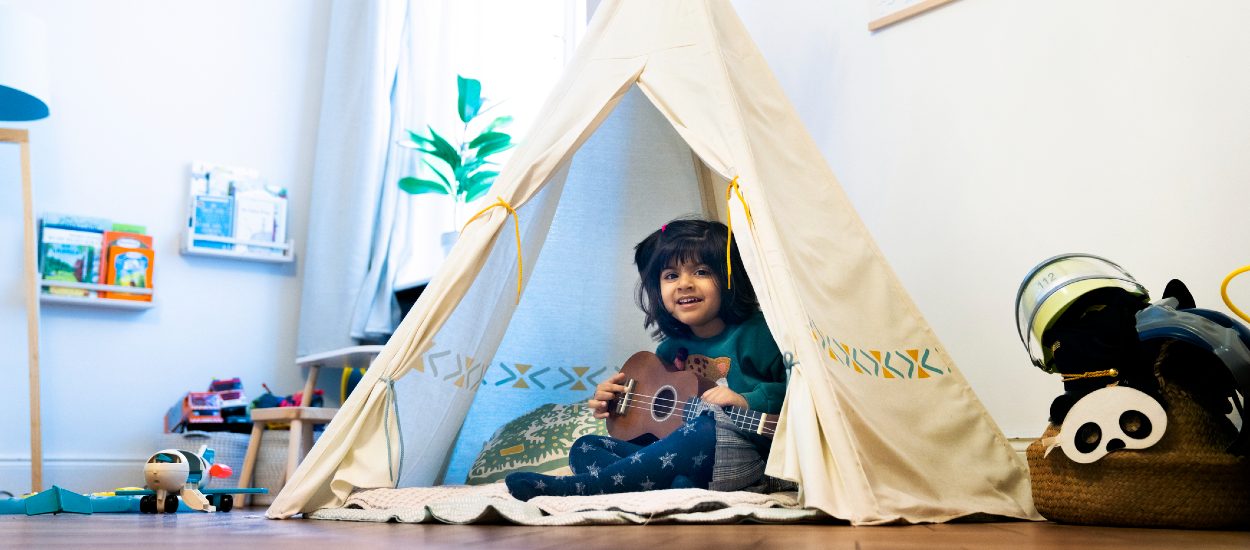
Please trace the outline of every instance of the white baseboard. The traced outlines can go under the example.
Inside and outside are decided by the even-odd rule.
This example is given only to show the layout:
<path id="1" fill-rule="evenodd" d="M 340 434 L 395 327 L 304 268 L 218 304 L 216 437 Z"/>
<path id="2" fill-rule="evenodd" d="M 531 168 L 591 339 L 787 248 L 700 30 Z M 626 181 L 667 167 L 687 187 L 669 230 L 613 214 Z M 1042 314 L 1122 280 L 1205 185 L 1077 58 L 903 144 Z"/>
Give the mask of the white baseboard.
<path id="1" fill-rule="evenodd" d="M 1014 438 L 1008 438 L 1009 443 L 1015 452 L 1019 455 L 1021 459 L 1025 459 L 1027 447 L 1037 438 L 1029 438 L 1018 437 Z"/>
<path id="2" fill-rule="evenodd" d="M 114 457 L 45 457 L 43 464 L 43 490 L 55 485 L 75 492 L 84 493 L 107 491 L 126 486 L 142 486 L 144 482 L 142 469 L 147 457 L 124 458 Z M 0 489 L 18 495 L 31 491 L 31 463 L 29 458 L 0 457 Z"/>

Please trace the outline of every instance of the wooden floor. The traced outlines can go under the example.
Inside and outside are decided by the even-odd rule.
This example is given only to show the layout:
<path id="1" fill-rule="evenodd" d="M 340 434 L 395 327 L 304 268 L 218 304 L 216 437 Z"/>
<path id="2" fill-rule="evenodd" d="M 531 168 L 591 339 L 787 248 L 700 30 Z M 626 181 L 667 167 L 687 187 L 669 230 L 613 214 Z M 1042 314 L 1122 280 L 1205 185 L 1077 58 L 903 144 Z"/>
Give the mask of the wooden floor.
<path id="1" fill-rule="evenodd" d="M 842 525 L 668 525 L 534 528 L 504 525 L 459 526 L 362 523 L 297 519 L 281 521 L 265 519 L 261 508 L 226 513 L 159 515 L 128 514 L 0 516 L 0 548 L 104 547 L 229 548 L 234 550 L 337 547 L 361 549 L 392 545 L 427 548 L 472 548 L 490 546 L 501 550 L 549 548 L 567 550 L 602 548 L 653 550 L 672 548 L 691 550 L 706 548 L 862 549 L 951 548 L 1015 550 L 1089 548 L 1102 550 L 1159 548 L 1250 549 L 1250 532 L 1166 530 L 1071 526 L 1046 523 L 1020 522 L 879 527 L 853 527 Z"/>

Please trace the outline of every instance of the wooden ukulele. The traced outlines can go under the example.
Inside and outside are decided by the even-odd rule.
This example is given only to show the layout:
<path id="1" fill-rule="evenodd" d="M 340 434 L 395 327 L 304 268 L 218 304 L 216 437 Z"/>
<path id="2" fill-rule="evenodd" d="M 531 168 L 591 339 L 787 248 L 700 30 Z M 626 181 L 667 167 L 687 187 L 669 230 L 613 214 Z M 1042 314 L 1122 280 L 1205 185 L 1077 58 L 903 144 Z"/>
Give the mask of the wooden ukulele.
<path id="1" fill-rule="evenodd" d="M 716 385 L 689 370 L 678 370 L 652 353 L 643 351 L 630 356 L 621 370 L 626 376 L 624 384 L 626 391 L 608 404 L 607 430 L 612 437 L 628 441 L 645 434 L 663 438 L 695 418 L 694 410 L 701 401 L 699 396 Z M 772 437 L 777 426 L 778 416 L 736 407 L 723 407 L 724 412 L 735 425 L 749 432 Z"/>

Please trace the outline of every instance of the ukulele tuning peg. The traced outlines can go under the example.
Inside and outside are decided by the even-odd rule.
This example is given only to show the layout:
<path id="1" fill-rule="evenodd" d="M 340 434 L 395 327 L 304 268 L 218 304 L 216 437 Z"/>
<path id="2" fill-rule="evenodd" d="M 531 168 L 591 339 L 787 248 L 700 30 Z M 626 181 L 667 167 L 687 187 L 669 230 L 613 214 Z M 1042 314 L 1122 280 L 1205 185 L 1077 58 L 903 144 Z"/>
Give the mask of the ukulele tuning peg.
<path id="1" fill-rule="evenodd" d="M 625 392 L 617 399 L 616 412 L 617 415 L 624 415 L 628 409 L 635 386 L 635 379 L 630 379 L 625 382 Z"/>

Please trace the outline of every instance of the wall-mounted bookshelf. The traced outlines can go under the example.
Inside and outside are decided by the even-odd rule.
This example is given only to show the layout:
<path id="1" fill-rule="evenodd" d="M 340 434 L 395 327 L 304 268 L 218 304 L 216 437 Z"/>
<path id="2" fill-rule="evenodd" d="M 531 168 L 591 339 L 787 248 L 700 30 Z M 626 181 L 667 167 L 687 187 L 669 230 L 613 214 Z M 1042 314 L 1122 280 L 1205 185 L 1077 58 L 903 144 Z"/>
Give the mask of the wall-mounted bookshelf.
<path id="1" fill-rule="evenodd" d="M 53 288 L 76 289 L 96 292 L 97 295 L 77 295 L 40 293 L 40 302 L 44 304 L 54 304 L 117 309 L 138 310 L 150 309 L 155 305 L 153 301 L 147 300 L 101 297 L 97 293 L 103 292 L 137 296 L 153 296 L 154 292 L 152 288 L 144 288 L 51 280 L 41 280 L 41 287 L 45 289 Z"/>
<path id="2" fill-rule="evenodd" d="M 237 239 L 228 237 L 202 235 L 186 230 L 180 245 L 180 252 L 185 255 L 214 257 L 276 263 L 289 263 L 294 261 L 294 240 L 290 239 L 283 243 L 278 243 Z"/>
<path id="3" fill-rule="evenodd" d="M 287 234 L 288 194 L 284 187 L 267 184 L 256 169 L 196 161 L 191 164 L 188 211 L 188 222 L 180 247 L 182 254 L 252 261 L 279 263 L 294 262 L 294 244 Z"/>
<path id="4" fill-rule="evenodd" d="M 153 238 L 143 226 L 116 222 L 105 218 L 51 213 L 46 213 L 40 218 L 38 263 L 39 303 L 136 310 L 153 308 L 154 266 L 156 257 Z"/>

